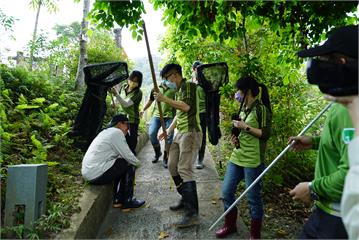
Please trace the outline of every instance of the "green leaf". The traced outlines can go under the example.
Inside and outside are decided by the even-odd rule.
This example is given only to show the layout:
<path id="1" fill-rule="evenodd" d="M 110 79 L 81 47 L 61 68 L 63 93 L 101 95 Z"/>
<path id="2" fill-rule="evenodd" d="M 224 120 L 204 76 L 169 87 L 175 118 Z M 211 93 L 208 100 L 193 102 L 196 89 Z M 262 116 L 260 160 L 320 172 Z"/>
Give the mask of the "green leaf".
<path id="1" fill-rule="evenodd" d="M 29 109 L 36 109 L 41 107 L 37 105 L 35 105 L 21 104 L 19 105 L 18 106 L 17 104 L 16 109 L 22 110 Z"/>
<path id="2" fill-rule="evenodd" d="M 34 134 L 32 135 L 31 136 L 31 140 L 34 146 L 38 149 L 43 149 L 43 147 L 42 143 L 38 140 Z"/>
<path id="3" fill-rule="evenodd" d="M 46 99 L 42 97 L 40 98 L 36 98 L 31 101 L 33 104 L 43 104 L 46 100 Z"/>
<path id="4" fill-rule="evenodd" d="M 135 39 L 136 39 L 137 33 L 135 30 L 132 30 L 132 38 Z"/>
<path id="5" fill-rule="evenodd" d="M 45 163 L 49 166 L 47 167 L 51 167 L 60 165 L 60 163 L 55 161 L 46 161 Z"/>
<path id="6" fill-rule="evenodd" d="M 47 107 L 48 110 L 52 110 L 56 109 L 59 105 L 58 103 L 54 103 Z"/>

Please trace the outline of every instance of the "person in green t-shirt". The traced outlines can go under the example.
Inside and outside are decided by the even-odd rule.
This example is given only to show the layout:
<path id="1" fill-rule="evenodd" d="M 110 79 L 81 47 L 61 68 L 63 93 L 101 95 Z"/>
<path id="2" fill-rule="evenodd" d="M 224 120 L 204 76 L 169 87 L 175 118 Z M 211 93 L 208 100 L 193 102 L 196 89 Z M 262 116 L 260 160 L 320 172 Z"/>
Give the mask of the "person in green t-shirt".
<path id="1" fill-rule="evenodd" d="M 128 81 L 121 84 L 118 93 L 115 88 L 112 88 L 112 92 L 115 96 L 118 103 L 118 112 L 127 115 L 129 119 L 129 134 L 128 143 L 132 152 L 135 154 L 135 149 L 137 145 L 138 129 L 139 124 L 140 120 L 139 113 L 139 106 L 142 99 L 142 92 L 140 88 L 142 84 L 142 75 L 141 71 L 133 70 L 129 76 Z"/>
<path id="2" fill-rule="evenodd" d="M 267 89 L 264 84 L 259 84 L 252 76 L 244 76 L 237 81 L 236 86 L 238 90 L 235 96 L 236 100 L 244 104 L 244 110 L 239 113 L 240 117 L 233 121 L 234 128 L 238 128 L 239 140 L 237 135 L 232 135 L 231 141 L 236 147 L 233 151 L 227 166 L 222 186 L 222 193 L 224 208 L 225 211 L 236 201 L 235 194 L 239 183 L 243 178 L 247 187 L 252 184 L 263 171 L 264 166 L 266 143 L 270 135 L 271 123 L 271 110 L 270 101 Z M 261 182 L 258 182 L 247 194 L 248 201 L 250 206 L 251 225 L 250 230 L 250 239 L 260 239 L 262 221 L 264 213 L 261 192 Z M 229 234 L 237 231 L 236 226 L 238 211 L 235 206 L 225 217 L 225 221 L 224 226 L 216 231 L 217 238 L 224 238 Z"/>
<path id="3" fill-rule="evenodd" d="M 138 138 L 138 128 L 140 119 L 139 116 L 139 106 L 142 99 L 142 92 L 140 89 L 142 82 L 143 77 L 141 71 L 134 70 L 130 74 L 127 82 L 122 83 L 118 92 L 115 87 L 110 90 L 115 95 L 119 108 L 118 112 L 127 116 L 129 120 L 128 122 L 129 128 L 129 134 L 126 135 L 126 140 L 130 148 L 134 155 L 136 155 L 135 149 L 136 149 Z M 121 207 L 123 202 L 127 199 L 132 199 L 134 190 L 135 168 L 129 165 L 129 169 L 125 177 L 120 182 L 119 198 L 113 200 L 113 207 Z M 143 205 L 144 200 L 135 200 L 138 202 L 134 204 L 135 206 Z"/>
<path id="4" fill-rule="evenodd" d="M 202 136 L 199 120 L 198 102 L 197 89 L 196 84 L 188 81 L 182 77 L 182 69 L 180 65 L 176 64 L 167 64 L 161 71 L 163 79 L 169 80 L 176 89 L 176 100 L 169 98 L 160 93 L 154 92 L 154 96 L 157 101 L 163 102 L 168 104 L 176 109 L 176 115 L 170 127 L 164 132 L 159 134 L 160 141 L 165 138 L 168 133 L 172 133 L 176 127 L 178 129 L 171 146 L 168 167 L 169 171 L 175 183 L 178 192 L 182 197 L 178 204 L 169 208 L 174 211 L 181 209 L 186 210 L 182 220 L 174 224 L 179 228 L 187 227 L 199 224 L 198 207 L 198 200 L 196 184 L 193 175 L 194 173 L 193 168 L 194 162 L 199 150 Z"/>
<path id="5" fill-rule="evenodd" d="M 348 150 L 347 139 L 344 138 L 344 130 L 348 130 L 353 127 L 351 119 L 347 108 L 335 102 L 331 107 L 327 116 L 321 135 L 312 137 L 310 136 L 290 137 L 290 142 L 294 140 L 296 141 L 293 147 L 295 151 L 313 149 L 318 150 L 318 154 L 315 169 L 314 180 L 299 183 L 290 193 L 293 199 L 308 203 L 314 202 L 315 207 L 307 222 L 305 224 L 299 236 L 300 239 L 347 239 L 348 235 L 343 223 L 341 210 L 343 190 L 346 177 L 349 169 Z M 326 42 L 322 45 L 298 52 L 298 57 L 308 58 L 307 73 L 308 82 L 316 82 L 319 86 L 320 90 L 325 93 L 348 90 L 352 79 L 358 81 L 358 25 L 354 26 L 346 26 L 335 29 L 330 33 Z M 342 83 L 342 85 L 334 86 L 335 82 Z M 354 87 L 349 90 L 353 91 Z M 356 95 L 358 94 L 356 87 Z"/>
<path id="6" fill-rule="evenodd" d="M 159 159 L 162 154 L 160 144 L 157 137 L 158 131 L 161 127 L 160 116 L 158 109 L 157 102 L 154 107 L 153 116 L 149 124 L 149 134 L 151 143 L 154 149 L 155 153 L 154 160 L 153 158 L 152 163 L 156 163 Z M 163 119 L 167 129 L 172 123 L 173 119 L 175 115 L 175 109 L 167 103 L 163 103 L 161 104 Z M 171 85 L 168 80 L 162 80 L 159 89 L 162 94 L 167 97 L 174 99 L 175 97 L 175 89 L 168 87 L 168 85 Z M 167 149 L 164 150 L 163 165 L 166 169 L 168 166 L 168 155 L 169 149 L 173 139 L 173 133 L 168 135 L 167 142 Z M 145 111 L 150 107 L 155 100 L 153 93 L 152 89 L 149 99 L 145 105 L 139 115 L 142 116 Z"/>
<path id="7" fill-rule="evenodd" d="M 206 119 L 206 96 L 204 91 L 202 87 L 198 85 L 197 72 L 197 67 L 202 64 L 201 62 L 197 61 L 195 61 L 192 65 L 192 82 L 196 84 L 197 84 L 197 88 L 199 101 L 199 110 L 200 122 L 202 134 L 202 141 L 200 149 L 198 153 L 197 163 L 196 168 L 199 169 L 203 169 L 204 165 L 203 163 L 206 145 L 206 126 L 207 128 Z"/>

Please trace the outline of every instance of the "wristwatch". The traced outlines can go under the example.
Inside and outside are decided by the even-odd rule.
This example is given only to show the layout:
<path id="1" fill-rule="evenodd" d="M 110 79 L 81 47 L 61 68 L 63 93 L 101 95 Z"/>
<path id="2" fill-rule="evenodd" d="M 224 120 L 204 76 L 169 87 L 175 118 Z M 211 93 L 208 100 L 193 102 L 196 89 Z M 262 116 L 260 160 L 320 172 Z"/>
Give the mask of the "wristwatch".
<path id="1" fill-rule="evenodd" d="M 312 186 L 312 182 L 309 182 L 309 187 L 311 199 L 315 201 L 319 200 L 319 195 L 318 197 L 317 193 L 315 193 Z"/>
<path id="2" fill-rule="evenodd" d="M 244 129 L 246 130 L 244 131 L 249 132 L 251 128 L 249 126 Z"/>

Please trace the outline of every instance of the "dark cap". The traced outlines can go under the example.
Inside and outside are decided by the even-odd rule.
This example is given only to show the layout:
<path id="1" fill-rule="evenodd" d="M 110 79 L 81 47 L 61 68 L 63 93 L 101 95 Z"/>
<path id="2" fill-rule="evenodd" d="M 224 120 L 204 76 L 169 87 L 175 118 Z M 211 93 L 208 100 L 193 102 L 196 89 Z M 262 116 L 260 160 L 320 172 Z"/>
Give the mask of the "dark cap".
<path id="1" fill-rule="evenodd" d="M 126 115 L 122 114 L 118 114 L 114 116 L 113 116 L 109 124 L 108 123 L 108 127 L 112 127 L 116 125 L 119 122 L 128 122 L 128 119 Z"/>
<path id="2" fill-rule="evenodd" d="M 320 56 L 329 54 L 334 53 L 339 53 L 358 60 L 358 25 L 353 26 L 346 26 L 338 28 L 332 31 L 329 35 L 328 39 L 323 45 L 312 48 L 305 50 L 299 51 L 298 54 L 299 57 L 309 57 Z"/>
<path id="3" fill-rule="evenodd" d="M 194 69 L 198 67 L 198 66 L 202 64 L 200 61 L 196 60 L 192 65 L 193 70 Z"/>

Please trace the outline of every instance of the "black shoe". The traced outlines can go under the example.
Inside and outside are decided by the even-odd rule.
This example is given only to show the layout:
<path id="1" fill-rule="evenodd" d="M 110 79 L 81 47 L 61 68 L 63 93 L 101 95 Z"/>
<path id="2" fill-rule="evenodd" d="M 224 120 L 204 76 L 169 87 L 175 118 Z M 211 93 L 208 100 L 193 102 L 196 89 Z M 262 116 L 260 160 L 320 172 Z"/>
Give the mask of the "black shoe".
<path id="1" fill-rule="evenodd" d="M 113 201 L 113 206 L 112 204 L 113 208 L 122 208 L 124 200 L 123 202 L 123 200 L 115 199 Z"/>
<path id="2" fill-rule="evenodd" d="M 178 222 L 174 223 L 174 226 L 178 228 L 184 228 L 194 226 L 200 224 L 198 214 L 194 214 L 190 215 L 186 214 L 183 218 L 183 219 Z"/>
<path id="3" fill-rule="evenodd" d="M 138 208 L 144 205 L 145 203 L 145 201 L 143 200 L 138 200 L 135 198 L 130 199 L 132 200 L 126 201 L 124 202 L 122 206 L 122 209 L 127 209 Z"/>
<path id="4" fill-rule="evenodd" d="M 153 158 L 152 163 L 157 163 L 159 159 L 162 154 L 160 145 L 156 146 L 154 146 L 155 153 L 154 160 Z"/>
<path id="5" fill-rule="evenodd" d="M 196 169 L 203 169 L 204 168 L 203 161 L 198 161 L 196 167 Z"/>
<path id="6" fill-rule="evenodd" d="M 163 167 L 167 169 L 168 167 L 167 161 L 163 161 Z"/>
<path id="7" fill-rule="evenodd" d="M 200 153 L 199 154 L 197 160 L 196 168 L 199 169 L 203 169 L 204 167 L 203 162 L 204 158 L 204 154 Z"/>
<path id="8" fill-rule="evenodd" d="M 164 151 L 163 162 L 163 166 L 164 168 L 168 168 L 168 155 L 167 151 Z"/>

